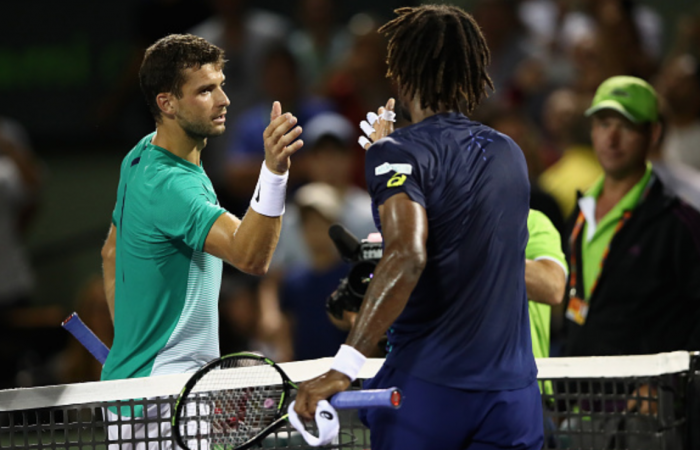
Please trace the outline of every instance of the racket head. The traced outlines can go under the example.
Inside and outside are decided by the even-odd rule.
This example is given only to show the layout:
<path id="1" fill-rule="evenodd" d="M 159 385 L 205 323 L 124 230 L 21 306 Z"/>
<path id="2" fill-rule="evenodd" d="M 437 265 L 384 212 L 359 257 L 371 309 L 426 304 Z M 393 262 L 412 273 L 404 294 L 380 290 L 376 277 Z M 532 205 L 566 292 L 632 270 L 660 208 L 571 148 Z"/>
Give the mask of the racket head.
<path id="1" fill-rule="evenodd" d="M 292 389 L 296 387 L 280 367 L 264 356 L 251 353 L 236 353 L 221 357 L 206 364 L 190 378 L 178 397 L 171 420 L 174 436 L 178 445 L 187 450 L 199 450 L 203 440 L 207 442 L 207 448 L 216 448 L 222 450 L 243 450 L 256 444 L 286 421 L 286 412 Z"/>

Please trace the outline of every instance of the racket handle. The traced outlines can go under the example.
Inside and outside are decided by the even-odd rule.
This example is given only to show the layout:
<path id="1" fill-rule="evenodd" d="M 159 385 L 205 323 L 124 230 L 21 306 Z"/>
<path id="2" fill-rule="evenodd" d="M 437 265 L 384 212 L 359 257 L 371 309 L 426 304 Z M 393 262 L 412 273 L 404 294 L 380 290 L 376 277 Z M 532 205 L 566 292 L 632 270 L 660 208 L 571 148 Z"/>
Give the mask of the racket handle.
<path id="1" fill-rule="evenodd" d="M 109 353 L 109 349 L 84 323 L 74 311 L 62 324 L 62 327 L 66 329 L 103 365 Z"/>
<path id="2" fill-rule="evenodd" d="M 401 406 L 402 400 L 402 392 L 397 388 L 388 388 L 386 389 L 349 391 L 341 392 L 333 396 L 330 400 L 330 404 L 337 409 L 354 409 L 363 408 L 384 407 L 397 409 Z"/>

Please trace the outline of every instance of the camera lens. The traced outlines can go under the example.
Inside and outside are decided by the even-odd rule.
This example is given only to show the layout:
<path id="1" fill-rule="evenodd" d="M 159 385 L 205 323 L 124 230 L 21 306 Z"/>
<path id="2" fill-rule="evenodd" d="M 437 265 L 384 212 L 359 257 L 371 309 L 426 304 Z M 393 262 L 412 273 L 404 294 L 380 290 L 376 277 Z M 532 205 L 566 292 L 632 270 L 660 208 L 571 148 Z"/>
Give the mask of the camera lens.
<path id="1" fill-rule="evenodd" d="M 348 276 L 348 287 L 351 293 L 363 299 L 370 281 L 376 266 L 376 262 L 370 261 L 362 261 L 353 266 Z"/>

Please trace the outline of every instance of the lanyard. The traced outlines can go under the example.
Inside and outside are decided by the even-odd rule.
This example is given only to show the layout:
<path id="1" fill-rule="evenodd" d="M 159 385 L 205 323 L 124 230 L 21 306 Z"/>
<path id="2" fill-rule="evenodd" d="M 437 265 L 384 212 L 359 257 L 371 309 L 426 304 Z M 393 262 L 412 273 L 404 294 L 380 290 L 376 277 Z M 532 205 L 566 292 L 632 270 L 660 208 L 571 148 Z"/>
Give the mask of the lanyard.
<path id="1" fill-rule="evenodd" d="M 569 285 L 570 289 L 570 297 L 576 297 L 577 293 L 578 263 L 576 253 L 577 255 L 575 244 L 585 223 L 585 217 L 583 212 L 579 212 L 574 229 L 573 229 L 570 242 L 572 251 L 571 254 L 571 272 Z M 591 288 L 591 297 L 595 289 L 602 273 L 602 269 L 608 256 L 610 250 L 610 246 L 614 237 L 624 225 L 632 216 L 632 211 L 625 211 L 620 219 L 606 248 L 603 253 L 600 264 L 600 269 L 598 275 Z"/>
<path id="2" fill-rule="evenodd" d="M 577 282 L 579 271 L 577 258 L 576 243 L 585 223 L 585 217 L 582 211 L 579 211 L 570 239 L 571 257 L 569 285 L 571 298 L 577 297 Z M 593 295 L 602 274 L 604 265 L 606 261 L 610 251 L 611 244 L 615 236 L 629 220 L 632 216 L 632 210 L 626 210 L 618 222 L 611 238 L 606 248 L 603 253 L 600 263 L 600 269 L 597 277 L 592 284 L 589 299 Z M 653 174 L 646 186 L 638 204 L 641 204 L 646 198 L 655 179 Z M 585 292 L 582 292 L 581 298 L 585 297 Z"/>

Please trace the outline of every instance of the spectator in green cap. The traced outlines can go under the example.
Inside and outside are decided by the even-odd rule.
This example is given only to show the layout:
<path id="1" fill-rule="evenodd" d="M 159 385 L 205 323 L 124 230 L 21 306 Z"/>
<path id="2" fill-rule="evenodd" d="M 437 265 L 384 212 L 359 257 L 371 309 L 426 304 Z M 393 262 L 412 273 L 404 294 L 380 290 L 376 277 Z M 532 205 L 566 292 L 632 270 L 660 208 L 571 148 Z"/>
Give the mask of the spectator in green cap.
<path id="1" fill-rule="evenodd" d="M 571 220 L 570 239 L 572 246 L 569 258 L 570 275 L 566 313 L 566 355 L 571 356 L 646 354 L 679 350 L 700 350 L 700 214 L 667 189 L 657 176 L 646 157 L 659 140 L 662 130 L 659 120 L 656 92 L 646 81 L 628 76 L 615 76 L 600 85 L 586 114 L 591 120 L 591 137 L 596 155 L 604 171 L 603 176 L 580 198 Z"/>
<path id="2" fill-rule="evenodd" d="M 657 95 L 652 86 L 642 79 L 628 76 L 616 76 L 608 79 L 599 86 L 597 90 L 591 106 L 586 112 L 586 116 L 591 116 L 599 111 L 607 110 L 616 111 L 634 124 L 657 123 L 658 119 Z"/>

